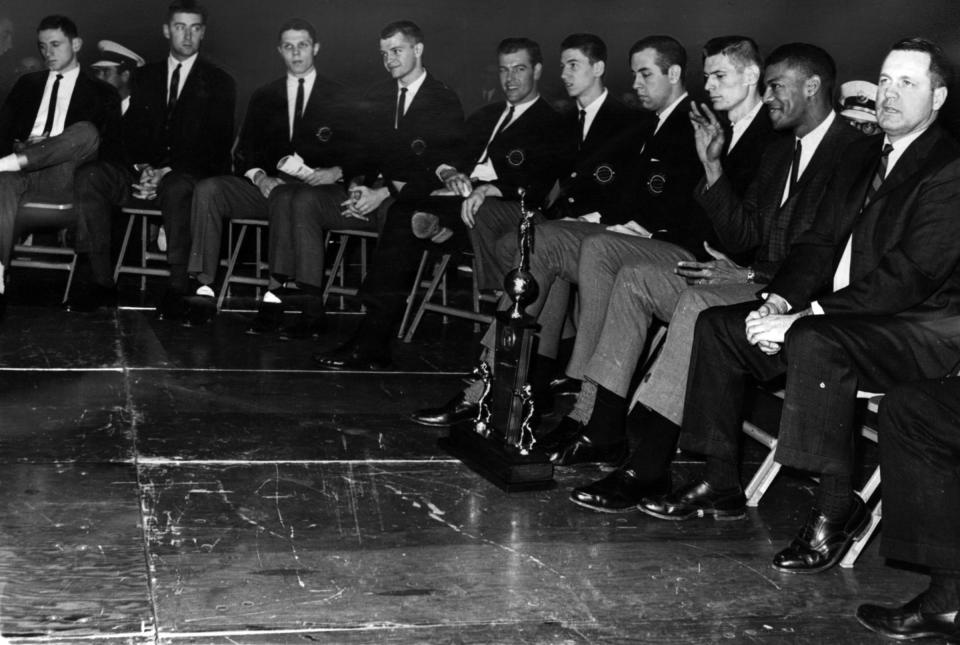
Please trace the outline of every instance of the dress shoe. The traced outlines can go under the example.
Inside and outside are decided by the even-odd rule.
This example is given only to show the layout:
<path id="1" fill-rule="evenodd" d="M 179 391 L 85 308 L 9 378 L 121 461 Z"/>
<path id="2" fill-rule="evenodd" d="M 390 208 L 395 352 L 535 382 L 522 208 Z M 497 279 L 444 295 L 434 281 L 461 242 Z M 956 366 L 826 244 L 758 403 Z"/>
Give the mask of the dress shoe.
<path id="1" fill-rule="evenodd" d="M 585 426 L 580 422 L 568 416 L 564 416 L 558 425 L 549 432 L 537 439 L 536 444 L 538 449 L 548 454 L 557 451 L 572 441 L 583 432 Z"/>
<path id="2" fill-rule="evenodd" d="M 719 520 L 728 520 L 739 519 L 745 516 L 746 500 L 741 487 L 719 490 L 715 490 L 707 481 L 700 481 L 663 496 L 645 498 L 639 505 L 640 510 L 651 516 L 668 520 L 683 520 L 710 515 Z"/>
<path id="3" fill-rule="evenodd" d="M 283 304 L 279 303 L 261 302 L 257 313 L 251 322 L 245 333 L 252 335 L 260 335 L 277 331 L 280 327 L 282 317 L 284 309 Z"/>
<path id="4" fill-rule="evenodd" d="M 956 611 L 948 613 L 930 614 L 922 613 L 921 608 L 923 593 L 903 606 L 895 608 L 888 608 L 870 604 L 861 605 L 856 612 L 856 617 L 861 624 L 872 631 L 892 639 L 903 640 L 937 637 L 947 639 L 951 642 L 956 642 L 960 637 L 960 625 L 957 621 L 960 613 Z"/>
<path id="5" fill-rule="evenodd" d="M 117 289 L 114 287 L 107 287 L 94 283 L 75 290 L 66 303 L 67 310 L 72 312 L 85 313 L 93 312 L 102 307 L 107 308 L 116 308 L 118 299 Z"/>
<path id="6" fill-rule="evenodd" d="M 668 493 L 671 489 L 671 478 L 669 472 L 653 482 L 641 478 L 635 470 L 628 468 L 618 468 L 602 479 L 583 487 L 573 488 L 569 498 L 574 504 L 600 512 L 615 513 L 634 511 L 644 498 Z"/>
<path id="7" fill-rule="evenodd" d="M 580 380 L 567 376 L 560 376 L 550 381 L 548 389 L 554 396 L 576 395 L 580 392 L 582 383 Z"/>
<path id="8" fill-rule="evenodd" d="M 789 546 L 775 555 L 772 566 L 779 571 L 790 573 L 816 573 L 827 569 L 837 564 L 849 546 L 867 527 L 869 519 L 865 504 L 859 496 L 855 494 L 852 509 L 845 520 L 831 521 L 816 509 L 812 510 L 806 522 Z"/>
<path id="9" fill-rule="evenodd" d="M 449 228 L 441 226 L 439 218 L 434 214 L 417 210 L 411 217 L 411 228 L 414 236 L 420 239 L 428 239 L 435 243 L 440 244 L 447 241 L 453 235 L 453 231 Z"/>
<path id="10" fill-rule="evenodd" d="M 280 340 L 290 340 L 313 339 L 319 338 L 327 329 L 327 322 L 325 317 L 317 317 L 305 314 L 301 314 L 296 323 L 282 328 L 279 334 Z"/>
<path id="11" fill-rule="evenodd" d="M 188 309 L 184 296 L 185 294 L 179 291 L 169 289 L 163 293 L 156 310 L 158 319 L 168 321 L 178 322 L 185 319 Z"/>
<path id="12" fill-rule="evenodd" d="M 380 371 L 387 370 L 393 365 L 388 353 L 369 350 L 354 342 L 350 342 L 330 352 L 314 354 L 313 358 L 321 369 L 340 371 Z"/>
<path id="13" fill-rule="evenodd" d="M 580 433 L 571 441 L 555 450 L 549 452 L 548 457 L 553 464 L 560 466 L 568 466 L 589 463 L 607 463 L 618 464 L 622 462 L 627 455 L 628 447 L 625 440 L 612 444 L 598 444 L 586 434 Z"/>
<path id="14" fill-rule="evenodd" d="M 465 397 L 465 393 L 461 391 L 441 407 L 421 409 L 412 413 L 410 417 L 413 421 L 426 426 L 446 427 L 477 418 L 478 403 L 467 401 Z"/>

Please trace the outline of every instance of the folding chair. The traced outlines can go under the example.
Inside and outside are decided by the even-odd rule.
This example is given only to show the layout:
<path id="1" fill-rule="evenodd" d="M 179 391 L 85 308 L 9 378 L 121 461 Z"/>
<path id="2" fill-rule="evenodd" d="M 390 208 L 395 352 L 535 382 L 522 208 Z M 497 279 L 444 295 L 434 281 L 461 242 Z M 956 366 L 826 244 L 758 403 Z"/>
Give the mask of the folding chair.
<path id="1" fill-rule="evenodd" d="M 149 217 L 158 218 L 162 216 L 160 210 L 153 208 L 146 208 L 139 206 L 122 207 L 120 211 L 128 216 L 128 220 L 119 255 L 114 271 L 114 281 L 118 280 L 119 274 L 129 274 L 140 275 L 140 291 L 146 291 L 146 276 L 170 276 L 169 270 L 166 266 L 162 267 L 149 266 L 149 262 L 167 262 L 167 253 L 150 251 L 148 247 L 149 239 L 148 229 Z M 138 217 L 141 223 L 141 234 L 140 255 L 138 264 L 128 264 L 124 263 L 132 232 Z"/>
<path id="2" fill-rule="evenodd" d="M 11 262 L 12 267 L 58 270 L 68 271 L 67 283 L 62 298 L 62 303 L 67 301 L 75 271 L 77 257 L 74 249 L 66 245 L 65 241 L 58 246 L 33 244 L 31 235 L 26 242 L 14 246 Z M 32 200 L 21 203 L 20 211 L 35 210 L 48 217 L 52 225 L 68 228 L 73 225 L 73 204 L 69 202 Z"/>
<path id="3" fill-rule="evenodd" d="M 264 219 L 234 219 L 228 221 L 228 259 L 226 265 L 226 271 L 217 301 L 217 311 L 221 311 L 224 300 L 229 296 L 231 285 L 236 284 L 252 285 L 256 287 L 256 299 L 260 298 L 260 288 L 268 286 L 268 279 L 262 275 L 269 268 L 267 263 L 263 259 L 263 250 L 262 233 L 269 225 L 269 221 Z M 255 246 L 254 275 L 238 275 L 236 271 L 239 257 L 247 231 L 251 226 L 255 230 Z M 235 237 L 234 232 L 235 225 L 240 228 Z"/>

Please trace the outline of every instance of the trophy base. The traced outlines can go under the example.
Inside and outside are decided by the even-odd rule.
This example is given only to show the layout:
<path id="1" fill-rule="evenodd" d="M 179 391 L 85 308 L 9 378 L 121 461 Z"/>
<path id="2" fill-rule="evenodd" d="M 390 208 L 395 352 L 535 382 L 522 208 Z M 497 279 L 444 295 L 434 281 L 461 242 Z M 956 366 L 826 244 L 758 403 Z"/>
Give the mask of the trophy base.
<path id="1" fill-rule="evenodd" d="M 441 448 L 458 459 L 475 472 L 506 492 L 515 492 L 551 489 L 556 486 L 553 476 L 553 465 L 541 451 L 533 450 L 529 455 L 520 455 L 518 451 L 503 444 L 499 437 L 484 438 L 472 429 L 471 425 L 466 423 L 450 427 L 449 437 L 441 438 L 438 442 Z"/>

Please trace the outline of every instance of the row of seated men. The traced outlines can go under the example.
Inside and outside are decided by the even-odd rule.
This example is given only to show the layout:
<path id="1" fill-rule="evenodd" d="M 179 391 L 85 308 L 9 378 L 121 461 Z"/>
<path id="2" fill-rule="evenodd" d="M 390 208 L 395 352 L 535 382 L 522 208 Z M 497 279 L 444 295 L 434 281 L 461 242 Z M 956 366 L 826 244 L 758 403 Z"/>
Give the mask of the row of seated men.
<path id="1" fill-rule="evenodd" d="M 919 38 L 897 42 L 882 62 L 876 108 L 881 136 L 863 137 L 832 110 L 836 65 L 824 49 L 801 43 L 783 44 L 762 60 L 753 40 L 737 36 L 712 39 L 704 48 L 704 85 L 713 107 L 693 105 L 686 91 L 685 47 L 668 35 L 642 38 L 627 55 L 645 118 L 621 105 L 604 87 L 607 48 L 598 36 L 576 33 L 561 42 L 561 79 L 578 109 L 569 117 L 558 115 L 536 91 L 544 67 L 537 44 L 525 38 L 504 39 L 497 52 L 505 103 L 485 107 L 464 122 L 457 96 L 423 69 L 424 36 L 413 22 L 391 23 L 380 33 L 380 49 L 390 80 L 368 92 L 356 111 L 345 110 L 340 87 L 316 74 L 317 35 L 308 22 L 294 19 L 281 26 L 278 48 L 289 74 L 255 92 L 239 137 L 237 175 L 227 175 L 234 103 L 234 81 L 198 56 L 207 12 L 193 1 L 176 0 L 162 28 L 170 44 L 169 60 L 135 69 L 127 110 L 112 87 L 80 75 L 76 57 L 82 43 L 70 19 L 54 15 L 40 22 L 37 41 L 50 71 L 22 77 L 0 110 L 0 265 L 7 268 L 14 239 L 36 223 L 16 211 L 22 196 L 54 187 L 73 196 L 81 269 L 71 309 L 82 312 L 117 303 L 110 256 L 111 213 L 134 198 L 158 204 L 168 240 L 171 281 L 158 309 L 163 318 L 196 320 L 197 299 L 213 297 L 223 218 L 269 217 L 271 285 L 250 328 L 254 334 L 278 331 L 284 307 L 295 299 L 303 314 L 285 335 L 305 337 L 323 333 L 323 231 L 343 227 L 380 231 L 380 241 L 360 295 L 368 311 L 348 343 L 315 357 L 321 369 L 383 369 L 391 366 L 390 345 L 421 250 L 474 248 L 481 287 L 496 287 L 516 261 L 519 200 L 543 212 L 530 264 L 541 294 L 528 310 L 541 324 L 532 378 L 541 414 L 551 409 L 547 381 L 555 374 L 574 284 L 579 289 L 574 348 L 564 373 L 580 386 L 574 410 L 538 442 L 558 466 L 600 461 L 619 465 L 608 477 L 573 490 L 573 503 L 606 513 L 639 510 L 659 519 L 738 518 L 745 515 L 737 449 L 744 391 L 749 381 L 787 376 L 777 460 L 820 476 L 815 506 L 796 539 L 775 557 L 774 568 L 790 574 L 830 569 L 868 521 L 863 501 L 853 493 L 853 445 L 857 390 L 884 392 L 906 382 L 943 376 L 960 356 L 958 247 L 960 148 L 936 123 L 951 71 L 938 46 Z M 956 521 L 940 517 L 957 509 L 954 384 L 950 379 L 913 386 L 946 411 L 931 415 L 906 388 L 882 409 L 881 456 L 885 479 L 884 552 L 931 568 L 931 587 L 902 608 L 862 607 L 857 616 L 869 628 L 898 637 L 956 634 L 960 584 Z M 442 407 L 414 412 L 415 421 L 448 426 L 476 415 L 480 387 L 473 383 Z M 653 320 L 669 323 L 665 346 L 630 403 L 629 385 Z M 677 445 L 708 456 L 703 480 L 673 490 L 669 468 Z M 627 433 L 640 443 L 628 457 Z M 942 490 L 943 499 L 917 499 Z"/>

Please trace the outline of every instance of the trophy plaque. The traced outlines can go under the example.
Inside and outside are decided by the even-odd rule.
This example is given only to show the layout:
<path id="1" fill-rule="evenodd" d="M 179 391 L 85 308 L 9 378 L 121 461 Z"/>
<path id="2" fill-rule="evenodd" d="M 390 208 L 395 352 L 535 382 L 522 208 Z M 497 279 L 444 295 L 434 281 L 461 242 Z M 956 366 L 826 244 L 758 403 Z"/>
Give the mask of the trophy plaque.
<path id="1" fill-rule="evenodd" d="M 493 324 L 496 340 L 494 349 L 473 373 L 484 385 L 476 416 L 473 420 L 451 427 L 449 436 L 440 440 L 441 447 L 459 459 L 466 465 L 506 491 L 536 490 L 554 487 L 553 465 L 544 453 L 537 449 L 534 433 L 535 407 L 528 375 L 534 335 L 540 327 L 523 309 L 537 298 L 539 288 L 529 268 L 534 241 L 534 212 L 525 208 L 523 190 L 520 194 L 521 220 L 518 231 L 520 256 L 519 265 L 504 277 L 504 290 L 513 303 L 509 309 L 498 311 Z"/>

